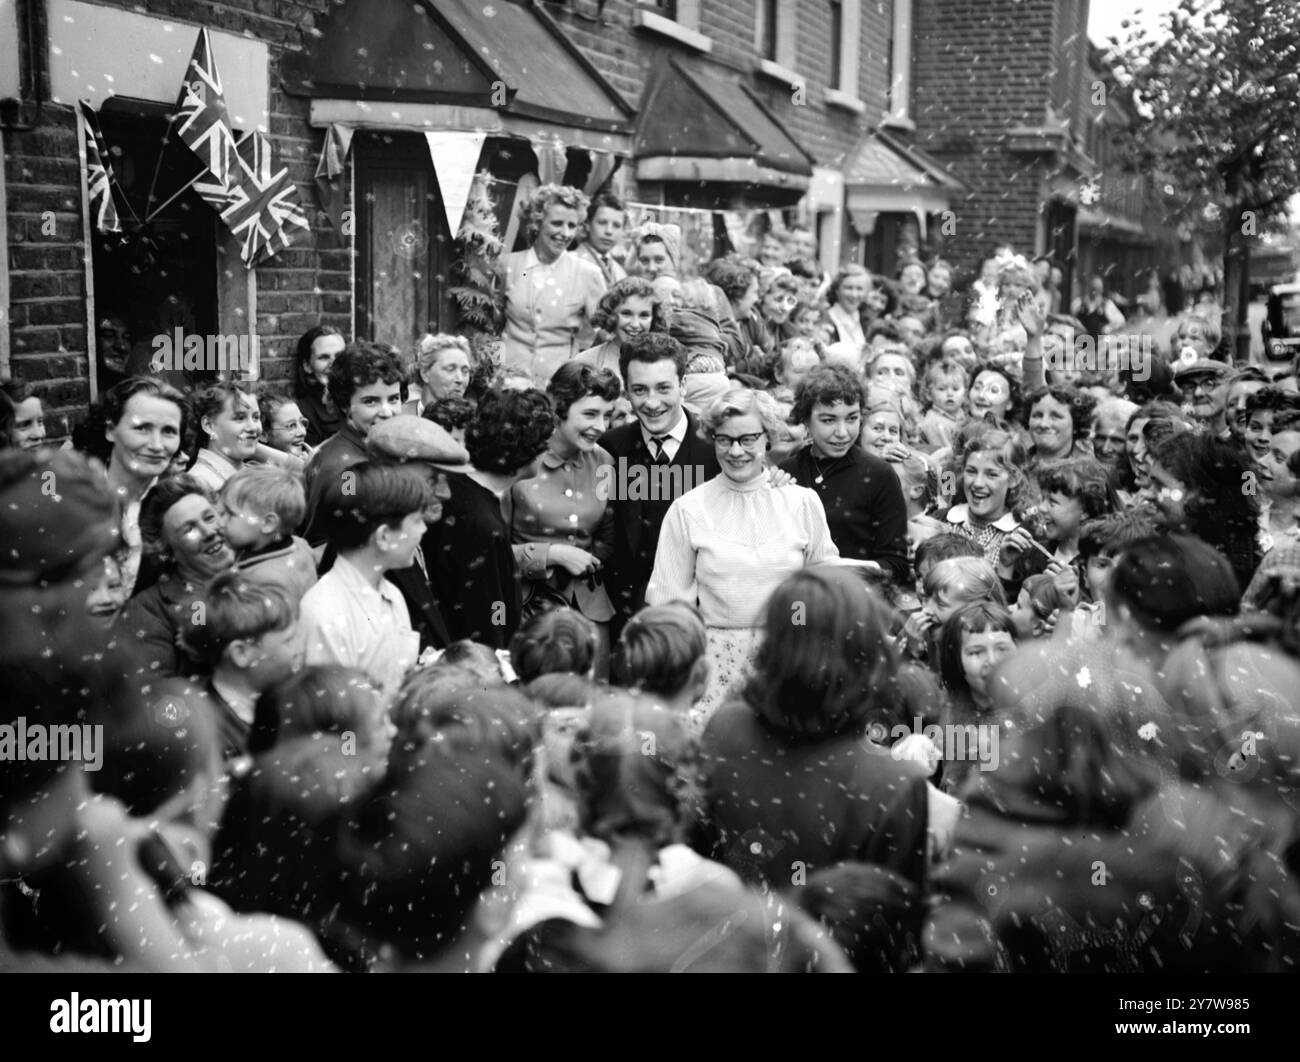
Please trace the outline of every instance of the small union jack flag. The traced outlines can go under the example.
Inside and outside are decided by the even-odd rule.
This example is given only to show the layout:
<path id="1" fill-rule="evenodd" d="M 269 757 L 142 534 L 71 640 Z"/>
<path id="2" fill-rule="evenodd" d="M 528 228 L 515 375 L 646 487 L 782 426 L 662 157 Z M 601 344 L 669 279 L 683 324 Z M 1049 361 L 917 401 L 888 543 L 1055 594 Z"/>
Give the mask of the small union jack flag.
<path id="1" fill-rule="evenodd" d="M 222 212 L 222 220 L 241 242 L 241 258 L 250 269 L 254 267 L 290 245 L 297 229 L 305 231 L 309 228 L 306 216 L 298 200 L 297 189 L 286 166 L 273 173 L 272 144 L 262 133 L 252 131 L 237 145 L 236 160 L 239 178 L 230 185 L 231 201 Z"/>
<path id="2" fill-rule="evenodd" d="M 208 29 L 201 28 L 177 103 L 178 112 L 174 119 L 177 134 L 205 166 L 205 171 L 194 184 L 195 191 L 219 213 L 232 203 L 231 183 L 239 177 L 235 172 L 236 144 L 225 101 L 222 82 L 214 59 Z"/>
<path id="3" fill-rule="evenodd" d="M 85 147 L 87 187 L 91 216 L 97 230 L 102 233 L 121 232 L 121 225 L 113 194 L 116 183 L 110 167 L 110 159 L 99 129 L 96 113 L 87 101 L 79 100 L 77 105 L 83 120 L 82 124 Z"/>

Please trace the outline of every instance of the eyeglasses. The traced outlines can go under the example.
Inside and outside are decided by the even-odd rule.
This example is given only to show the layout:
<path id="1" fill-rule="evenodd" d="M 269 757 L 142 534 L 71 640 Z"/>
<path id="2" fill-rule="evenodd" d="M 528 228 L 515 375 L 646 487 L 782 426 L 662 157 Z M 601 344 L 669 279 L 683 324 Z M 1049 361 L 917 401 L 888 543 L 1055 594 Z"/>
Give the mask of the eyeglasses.
<path id="1" fill-rule="evenodd" d="M 767 432 L 759 432 L 736 436 L 729 436 L 722 434 L 715 434 L 714 441 L 716 447 L 725 450 L 730 450 L 733 445 L 738 443 L 743 449 L 748 450 L 756 448 L 765 437 Z"/>
<path id="2" fill-rule="evenodd" d="M 772 298 L 777 305 L 781 305 L 793 307 L 799 303 L 798 296 L 790 294 L 784 295 L 773 295 Z"/>

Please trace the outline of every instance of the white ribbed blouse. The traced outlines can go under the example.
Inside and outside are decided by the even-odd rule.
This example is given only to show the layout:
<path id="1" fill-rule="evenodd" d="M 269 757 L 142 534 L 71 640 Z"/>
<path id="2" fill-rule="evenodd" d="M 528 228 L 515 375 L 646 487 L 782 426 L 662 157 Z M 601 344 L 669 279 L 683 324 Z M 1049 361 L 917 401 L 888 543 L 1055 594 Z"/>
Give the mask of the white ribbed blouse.
<path id="1" fill-rule="evenodd" d="M 665 517 L 645 601 L 652 606 L 682 599 L 700 605 L 707 626 L 718 628 L 751 628 L 761 625 L 762 610 L 772 592 L 789 575 L 804 566 L 840 556 L 828 529 L 823 506 L 815 491 L 795 485 L 771 488 L 766 475 L 741 485 L 733 482 L 723 473 L 674 500 Z"/>

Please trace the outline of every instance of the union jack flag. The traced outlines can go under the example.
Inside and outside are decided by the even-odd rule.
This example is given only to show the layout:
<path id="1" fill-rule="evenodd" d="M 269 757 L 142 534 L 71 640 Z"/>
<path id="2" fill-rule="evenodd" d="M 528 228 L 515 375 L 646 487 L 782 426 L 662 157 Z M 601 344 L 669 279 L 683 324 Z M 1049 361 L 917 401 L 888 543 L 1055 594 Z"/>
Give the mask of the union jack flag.
<path id="1" fill-rule="evenodd" d="M 82 126 L 85 145 L 87 188 L 91 215 L 97 230 L 102 233 L 121 232 L 121 225 L 117 209 L 113 197 L 113 189 L 116 183 L 110 168 L 109 156 L 99 129 L 95 112 L 87 101 L 79 100 L 77 105 L 83 120 Z"/>
<path id="2" fill-rule="evenodd" d="M 201 28 L 177 103 L 178 112 L 174 119 L 177 134 L 205 166 L 205 171 L 194 184 L 195 191 L 219 213 L 232 203 L 231 184 L 239 178 L 235 171 L 236 143 L 224 98 L 223 86 L 215 61 L 207 28 Z"/>
<path id="3" fill-rule="evenodd" d="M 239 175 L 230 185 L 231 202 L 222 212 L 222 220 L 241 243 L 241 258 L 250 269 L 254 267 L 290 245 L 294 235 L 291 229 L 308 230 L 308 221 L 298 200 L 297 189 L 286 166 L 273 173 L 272 144 L 262 133 L 252 132 L 244 137 L 237 146 L 236 159 Z"/>

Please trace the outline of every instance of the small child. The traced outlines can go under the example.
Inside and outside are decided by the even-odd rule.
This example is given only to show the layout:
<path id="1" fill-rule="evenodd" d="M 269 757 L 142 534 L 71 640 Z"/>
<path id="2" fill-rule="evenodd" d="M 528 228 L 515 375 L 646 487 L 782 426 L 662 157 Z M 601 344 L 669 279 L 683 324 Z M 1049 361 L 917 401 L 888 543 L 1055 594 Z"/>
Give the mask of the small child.
<path id="1" fill-rule="evenodd" d="M 1017 638 L 1023 640 L 1041 637 L 1048 633 L 1053 621 L 1053 614 L 1073 607 L 1065 594 L 1059 588 L 1053 575 L 1047 572 L 1028 577 L 1023 583 L 1015 607 L 1010 611 Z"/>
<path id="2" fill-rule="evenodd" d="M 1055 546 L 1055 560 L 1065 565 L 1073 564 L 1079 551 L 1079 538 L 1083 521 L 1098 519 L 1117 511 L 1120 505 L 1107 471 L 1094 457 L 1078 457 L 1048 464 L 1039 470 L 1038 481 L 1043 501 L 1037 510 L 1042 526 L 1035 529 L 1039 536 Z"/>
<path id="3" fill-rule="evenodd" d="M 922 585 L 922 608 L 906 620 L 900 639 L 899 649 L 914 660 L 935 662 L 934 643 L 939 627 L 952 615 L 966 605 L 983 601 L 993 602 L 1005 610 L 1006 604 L 1002 585 L 992 565 L 982 558 L 956 557 L 938 562 L 925 576 Z"/>
<path id="4" fill-rule="evenodd" d="M 314 455 L 315 449 L 306 443 L 308 424 L 296 401 L 281 395 L 267 392 L 260 395 L 258 399 L 263 429 L 262 441 L 272 449 L 293 455 L 305 463 Z"/>
<path id="5" fill-rule="evenodd" d="M 1104 606 L 1106 586 L 1118 557 L 1132 543 L 1156 534 L 1154 521 L 1149 511 L 1143 508 L 1132 508 L 1105 517 L 1086 521 L 1081 529 L 1076 566 L 1082 569 L 1082 595 L 1084 602 L 1076 610 L 1075 633 L 1079 634 L 1084 621 L 1098 637 L 1106 627 Z"/>
<path id="6" fill-rule="evenodd" d="M 922 382 L 922 399 L 928 405 L 920 423 L 921 447 L 928 452 L 952 448 L 954 438 L 966 420 L 965 403 L 968 381 L 966 370 L 955 360 L 945 357 L 929 366 Z"/>
<path id="7" fill-rule="evenodd" d="M 456 397 L 448 397 L 436 401 L 426 408 L 423 415 L 447 431 L 457 444 L 464 446 L 465 431 L 476 410 L 475 405 L 467 399 Z"/>
<path id="8" fill-rule="evenodd" d="M 520 683 L 527 684 L 543 674 L 570 673 L 593 679 L 601 646 L 599 635 L 594 624 L 577 610 L 561 607 L 538 613 L 525 620 L 513 638 L 510 647 L 511 664 Z"/>
<path id="9" fill-rule="evenodd" d="M 614 674 L 619 684 L 635 693 L 647 695 L 671 710 L 687 715 L 708 688 L 709 663 L 706 656 L 707 631 L 698 608 L 685 602 L 674 602 L 663 605 L 646 607 L 636 614 L 624 628 L 614 654 Z"/>
<path id="10" fill-rule="evenodd" d="M 241 573 L 230 571 L 216 575 L 197 604 L 204 608 L 183 636 L 187 650 L 208 670 L 207 680 L 166 679 L 159 687 L 163 696 L 172 694 L 212 716 L 226 761 L 247 755 L 257 701 L 265 691 L 302 668 L 303 646 L 298 625 L 298 604 L 277 587 L 261 584 Z"/>
<path id="11" fill-rule="evenodd" d="M 299 476 L 287 470 L 264 466 L 244 468 L 226 481 L 221 493 L 221 504 L 226 523 L 225 532 L 228 543 L 238 554 L 234 568 L 260 584 L 280 586 L 296 606 L 318 579 L 314 553 L 306 541 L 291 532 L 301 524 L 306 511 L 306 494 Z"/>
<path id="12" fill-rule="evenodd" d="M 949 726 L 1002 725 L 993 714 L 991 679 L 998 665 L 1016 650 L 1016 634 L 1012 616 L 1000 602 L 984 600 L 969 604 L 955 611 L 944 623 L 938 638 L 938 667 L 941 679 L 950 699 L 944 721 Z M 943 791 L 955 795 L 967 778 L 982 765 L 969 755 L 970 745 L 968 740 L 966 759 L 944 760 L 941 787 Z M 977 747 L 982 755 L 986 751 L 995 757 L 998 747 L 992 734 L 977 732 Z"/>
<path id="13" fill-rule="evenodd" d="M 907 507 L 909 561 L 914 558 L 918 546 L 926 540 L 947 532 L 947 525 L 930 514 L 938 498 L 938 474 L 925 459 L 919 456 L 910 456 L 904 460 L 892 465 L 900 480 Z"/>

